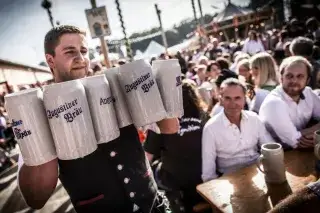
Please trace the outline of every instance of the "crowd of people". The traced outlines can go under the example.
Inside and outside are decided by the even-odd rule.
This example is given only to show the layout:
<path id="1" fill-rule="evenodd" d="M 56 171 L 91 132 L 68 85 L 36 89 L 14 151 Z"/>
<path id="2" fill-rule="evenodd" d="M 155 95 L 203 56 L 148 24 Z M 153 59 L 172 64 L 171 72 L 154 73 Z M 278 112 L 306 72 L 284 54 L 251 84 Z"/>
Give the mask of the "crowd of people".
<path id="1" fill-rule="evenodd" d="M 40 166 L 32 167 L 19 163 L 19 181 L 20 189 L 27 203 L 34 208 L 41 208 L 49 198 L 55 187 L 60 172 L 60 179 L 67 190 L 75 207 L 78 212 L 98 212 L 101 207 L 116 211 L 121 210 L 139 212 L 161 212 L 162 197 L 157 194 L 157 186 L 164 191 L 169 201 L 172 212 L 193 212 L 194 205 L 204 201 L 196 192 L 196 185 L 255 163 L 259 155 L 261 145 L 268 142 L 277 142 L 282 144 L 285 149 L 310 148 L 314 146 L 314 132 L 320 128 L 320 53 L 320 26 L 316 19 L 312 18 L 302 25 L 294 18 L 282 28 L 263 33 L 250 31 L 247 39 L 232 45 L 226 42 L 222 42 L 217 38 L 211 36 L 208 44 L 194 51 L 182 51 L 173 56 L 161 54 L 158 59 L 178 58 L 181 67 L 183 82 L 182 86 L 184 115 L 179 120 L 179 128 L 172 132 L 174 120 L 164 120 L 139 130 L 143 149 L 134 142 L 139 138 L 133 126 L 123 129 L 117 143 L 100 144 L 98 150 L 88 158 L 65 161 L 57 159 Z M 84 77 L 92 74 L 85 69 L 75 73 L 69 73 L 74 63 L 90 66 L 84 50 L 84 33 L 74 26 L 60 26 L 49 31 L 45 39 L 46 58 L 55 78 L 55 83 Z M 274 209 L 273 212 L 283 212 L 287 209 L 294 213 L 298 204 L 307 206 L 309 202 L 287 200 Z M 66 56 L 56 47 L 71 41 L 74 56 Z M 296 200 L 309 196 L 310 191 L 294 195 Z M 154 175 L 154 181 L 149 169 L 149 163 L 144 160 L 145 153 Z M 319 210 L 320 204 L 314 204 L 313 213 Z M 317 185 L 312 185 L 309 190 L 318 191 Z M 116 66 L 121 66 L 125 61 L 121 60 Z M 60 65 L 61 69 L 56 69 L 56 64 Z M 61 58 L 55 56 L 60 53 Z"/>
<path id="2" fill-rule="evenodd" d="M 192 212 L 192 208 L 203 199 L 196 193 L 196 185 L 255 163 L 260 154 L 260 148 L 262 144 L 270 142 L 280 142 L 285 150 L 310 148 L 314 146 L 314 132 L 320 129 L 320 58 L 319 54 L 320 40 L 320 27 L 318 22 L 315 18 L 311 18 L 302 26 L 295 18 L 281 29 L 275 29 L 267 36 L 250 30 L 247 38 L 236 47 L 211 36 L 209 45 L 192 52 L 184 51 L 172 57 L 161 54 L 160 59 L 178 58 L 181 67 L 183 79 L 183 103 L 185 112 L 183 117 L 179 119 L 180 123 L 179 133 L 172 135 L 161 134 L 155 126 L 150 126 L 146 132 L 147 137 L 143 146 L 152 165 L 158 186 L 165 190 L 173 212 Z M 293 206 L 298 205 L 288 201 L 273 210 L 275 212 L 295 212 Z M 301 200 L 306 198 L 299 191 Z M 295 194 L 295 201 L 300 198 Z M 315 212 L 318 210 L 314 209 L 307 212 Z"/>

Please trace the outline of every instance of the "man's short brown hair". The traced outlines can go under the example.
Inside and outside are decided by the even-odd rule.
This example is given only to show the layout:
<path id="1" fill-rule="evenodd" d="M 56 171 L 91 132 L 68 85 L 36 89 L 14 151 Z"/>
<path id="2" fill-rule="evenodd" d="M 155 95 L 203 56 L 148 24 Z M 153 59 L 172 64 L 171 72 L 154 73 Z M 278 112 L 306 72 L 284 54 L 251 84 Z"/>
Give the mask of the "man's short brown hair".
<path id="1" fill-rule="evenodd" d="M 304 64 L 306 66 L 307 70 L 307 74 L 309 78 L 311 77 L 311 73 L 313 68 L 309 61 L 305 58 L 301 56 L 291 56 L 285 59 L 284 59 L 279 68 L 281 76 L 283 75 L 286 69 L 296 64 Z"/>
<path id="2" fill-rule="evenodd" d="M 235 78 L 229 78 L 225 80 L 221 83 L 220 89 L 222 89 L 229 86 L 237 86 L 241 87 L 245 95 L 247 91 L 246 85 L 239 80 Z"/>
<path id="3" fill-rule="evenodd" d="M 86 32 L 75 26 L 67 25 L 63 25 L 51 29 L 46 35 L 44 41 L 44 46 L 45 54 L 49 54 L 53 56 L 55 56 L 55 48 L 58 46 L 59 42 L 61 36 L 65 34 L 70 34 L 70 33 L 86 35 Z"/>

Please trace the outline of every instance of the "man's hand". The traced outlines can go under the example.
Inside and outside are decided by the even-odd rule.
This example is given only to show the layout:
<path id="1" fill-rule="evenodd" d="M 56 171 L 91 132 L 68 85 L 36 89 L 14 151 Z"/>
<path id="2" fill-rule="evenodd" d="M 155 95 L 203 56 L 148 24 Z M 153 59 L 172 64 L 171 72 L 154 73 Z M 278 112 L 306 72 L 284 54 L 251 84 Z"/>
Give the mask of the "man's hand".
<path id="1" fill-rule="evenodd" d="M 315 144 L 313 135 L 305 135 L 307 136 L 303 136 L 298 140 L 299 142 L 298 147 L 301 148 L 310 148 L 314 147 Z"/>
<path id="2" fill-rule="evenodd" d="M 167 118 L 169 119 L 164 119 L 158 122 L 157 123 L 157 124 L 159 128 L 161 133 L 164 134 L 174 134 L 178 132 L 179 130 L 179 120 L 176 118 Z"/>
<path id="3" fill-rule="evenodd" d="M 302 135 L 303 136 L 311 138 L 310 137 L 310 135 L 314 135 L 314 132 L 320 129 L 320 123 L 317 124 L 309 128 L 304 129 L 300 131 Z"/>

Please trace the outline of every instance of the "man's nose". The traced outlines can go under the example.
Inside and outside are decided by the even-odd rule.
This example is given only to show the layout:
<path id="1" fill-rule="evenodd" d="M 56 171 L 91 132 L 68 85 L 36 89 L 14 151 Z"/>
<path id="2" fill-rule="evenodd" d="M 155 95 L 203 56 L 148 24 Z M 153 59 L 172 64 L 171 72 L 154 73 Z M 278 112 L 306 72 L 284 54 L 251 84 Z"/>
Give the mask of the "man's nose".
<path id="1" fill-rule="evenodd" d="M 80 61 L 80 62 L 85 60 L 84 55 L 80 52 L 78 52 L 75 59 L 78 61 Z"/>
<path id="2" fill-rule="evenodd" d="M 298 81 L 298 77 L 294 77 L 291 79 L 293 83 L 297 83 Z"/>

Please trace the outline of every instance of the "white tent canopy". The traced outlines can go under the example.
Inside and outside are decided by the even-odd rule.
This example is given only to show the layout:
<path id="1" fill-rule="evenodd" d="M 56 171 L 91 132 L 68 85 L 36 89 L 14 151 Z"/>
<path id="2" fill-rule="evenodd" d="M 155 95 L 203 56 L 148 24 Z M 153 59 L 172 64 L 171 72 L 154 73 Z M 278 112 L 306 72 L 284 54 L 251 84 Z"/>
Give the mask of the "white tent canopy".
<path id="1" fill-rule="evenodd" d="M 151 41 L 148 46 L 144 53 L 145 57 L 151 58 L 152 57 L 156 57 L 163 53 L 165 53 L 165 47 L 154 41 Z"/>
<path id="2" fill-rule="evenodd" d="M 187 40 L 184 40 L 182 43 L 172 46 L 168 48 L 168 52 L 171 54 L 175 54 L 179 51 L 181 51 L 186 49 L 193 43 L 191 42 L 195 42 L 198 38 L 196 37 L 194 37 Z"/>
<path id="3" fill-rule="evenodd" d="M 140 51 L 142 50 L 136 50 L 135 57 L 134 55 L 134 60 L 144 59 L 142 58 L 144 58 L 144 54 Z"/>

